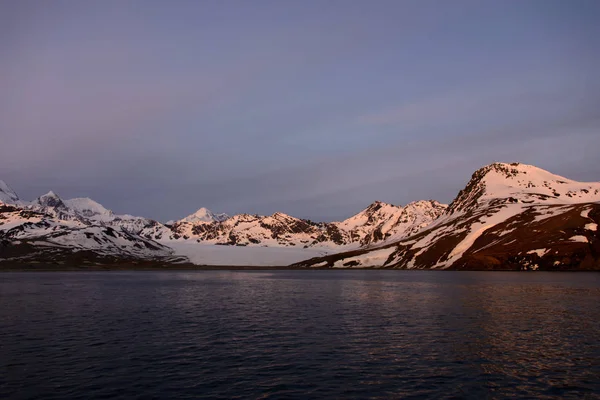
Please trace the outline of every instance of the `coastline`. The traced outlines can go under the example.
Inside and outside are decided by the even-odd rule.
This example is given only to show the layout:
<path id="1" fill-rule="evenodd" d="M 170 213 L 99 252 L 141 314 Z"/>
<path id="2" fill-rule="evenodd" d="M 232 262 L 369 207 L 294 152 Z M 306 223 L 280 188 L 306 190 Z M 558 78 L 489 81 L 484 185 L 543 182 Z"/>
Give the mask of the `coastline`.
<path id="1" fill-rule="evenodd" d="M 3 265 L 0 262 L 0 273 L 5 272 L 107 272 L 111 271 L 170 272 L 201 271 L 286 271 L 294 270 L 299 271 L 356 271 L 360 270 L 389 271 L 424 271 L 447 272 L 523 272 L 527 273 L 546 272 L 600 272 L 600 270 L 594 269 L 583 269 L 539 270 L 535 271 L 531 270 L 501 269 L 410 269 L 390 268 L 372 267 L 338 268 L 316 267 L 311 268 L 294 266 L 249 266 L 245 265 L 241 266 L 231 265 L 203 265 L 185 264 L 169 266 L 161 265 L 139 265 L 123 264 L 101 265 L 61 265 L 51 264 L 29 265 L 25 266 L 21 265 Z"/>

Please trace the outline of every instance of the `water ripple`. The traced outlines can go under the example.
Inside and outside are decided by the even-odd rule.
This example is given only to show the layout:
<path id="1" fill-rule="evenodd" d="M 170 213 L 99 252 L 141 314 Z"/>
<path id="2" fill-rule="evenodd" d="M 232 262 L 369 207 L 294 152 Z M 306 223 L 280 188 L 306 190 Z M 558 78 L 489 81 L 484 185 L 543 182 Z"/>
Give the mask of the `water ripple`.
<path id="1" fill-rule="evenodd" d="M 197 272 L 5 273 L 0 277 L 0 398 L 26 399 L 239 398 L 275 399 L 340 398 L 594 398 L 600 394 L 600 274 L 430 272 L 426 271 L 297 271 L 247 272 Z"/>

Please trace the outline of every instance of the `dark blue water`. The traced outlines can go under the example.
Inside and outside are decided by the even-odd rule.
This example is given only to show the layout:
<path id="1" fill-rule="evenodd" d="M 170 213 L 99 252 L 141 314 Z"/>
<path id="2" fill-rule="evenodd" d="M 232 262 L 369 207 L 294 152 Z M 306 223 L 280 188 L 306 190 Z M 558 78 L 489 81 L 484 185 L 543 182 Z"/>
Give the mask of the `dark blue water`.
<path id="1" fill-rule="evenodd" d="M 0 273 L 0 399 L 200 398 L 463 398 L 594 398 L 600 395 L 600 274 L 382 271 L 327 271 L 211 272 Z"/>

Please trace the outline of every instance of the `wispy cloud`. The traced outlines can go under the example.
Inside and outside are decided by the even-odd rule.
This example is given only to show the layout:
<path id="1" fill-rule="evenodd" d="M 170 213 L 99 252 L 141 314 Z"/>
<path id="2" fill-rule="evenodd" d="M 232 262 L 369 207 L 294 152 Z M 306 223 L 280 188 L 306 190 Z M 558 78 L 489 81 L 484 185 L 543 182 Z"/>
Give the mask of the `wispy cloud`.
<path id="1" fill-rule="evenodd" d="M 0 2 L 0 178 L 8 181 L 27 199 L 53 188 L 66 196 L 90 195 L 118 211 L 169 219 L 179 217 L 203 205 L 225 212 L 271 212 L 279 210 L 307 217 L 317 208 L 321 216 L 345 216 L 376 199 L 401 203 L 428 196 L 448 201 L 472 170 L 491 160 L 541 161 L 549 168 L 564 164 L 565 150 L 580 154 L 591 176 L 599 170 L 594 157 L 600 105 L 598 38 L 600 27 L 592 17 L 597 6 L 556 2 L 412 2 L 387 1 L 342 3 L 306 0 L 302 2 L 237 2 L 235 8 L 218 2 L 154 2 L 141 8 L 130 2 Z M 568 139 L 577 132 L 579 141 Z"/>
<path id="2" fill-rule="evenodd" d="M 568 114 L 582 106 L 586 107 L 592 101 L 597 101 L 597 92 L 584 81 L 574 81 L 565 83 L 552 77 L 541 78 L 517 76 L 491 82 L 481 82 L 475 85 L 473 83 L 450 91 L 438 93 L 412 101 L 407 101 L 399 105 L 394 105 L 358 116 L 357 121 L 362 124 L 376 126 L 397 126 L 410 127 L 451 124 L 463 121 L 473 122 L 484 119 L 504 120 L 518 116 L 526 116 L 530 119 L 553 117 L 559 114 Z"/>

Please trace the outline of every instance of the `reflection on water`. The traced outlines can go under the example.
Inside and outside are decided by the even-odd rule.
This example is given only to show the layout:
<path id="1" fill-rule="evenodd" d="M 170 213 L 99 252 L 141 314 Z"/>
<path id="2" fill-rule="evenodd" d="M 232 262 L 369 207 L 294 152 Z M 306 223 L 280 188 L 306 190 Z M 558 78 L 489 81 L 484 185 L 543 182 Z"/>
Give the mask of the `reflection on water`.
<path id="1" fill-rule="evenodd" d="M 124 398 L 266 397 L 279 398 L 386 398 L 403 396 L 497 398 L 522 396 L 540 398 L 580 398 L 600 393 L 600 306 L 600 274 L 396 271 L 322 271 L 208 272 L 7 273 L 0 275 L 0 398 Z"/>

